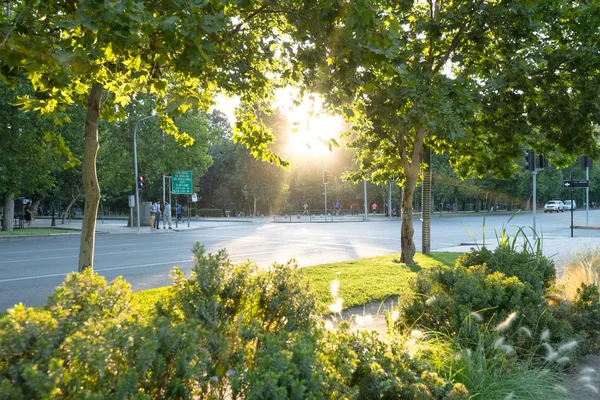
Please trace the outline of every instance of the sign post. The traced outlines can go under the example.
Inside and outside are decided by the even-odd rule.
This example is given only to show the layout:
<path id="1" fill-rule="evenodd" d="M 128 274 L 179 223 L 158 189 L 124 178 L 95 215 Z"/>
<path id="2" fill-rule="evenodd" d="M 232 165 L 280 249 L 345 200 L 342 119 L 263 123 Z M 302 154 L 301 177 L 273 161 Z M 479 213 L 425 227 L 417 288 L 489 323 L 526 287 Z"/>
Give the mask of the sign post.
<path id="1" fill-rule="evenodd" d="M 190 195 L 193 193 L 192 190 L 193 185 L 192 182 L 192 171 L 187 171 L 184 170 L 180 171 L 176 171 L 172 176 L 171 182 L 172 184 L 172 194 L 178 194 Z M 188 227 L 190 226 L 189 215 L 189 200 L 188 203 Z"/>
<path id="2" fill-rule="evenodd" d="M 563 183 L 563 187 L 570 190 L 571 208 L 571 237 L 573 237 L 573 224 L 574 226 L 573 217 L 573 213 L 574 209 L 573 202 L 573 188 L 589 188 L 589 179 L 579 180 L 573 180 L 571 175 L 571 180 L 565 180 Z"/>

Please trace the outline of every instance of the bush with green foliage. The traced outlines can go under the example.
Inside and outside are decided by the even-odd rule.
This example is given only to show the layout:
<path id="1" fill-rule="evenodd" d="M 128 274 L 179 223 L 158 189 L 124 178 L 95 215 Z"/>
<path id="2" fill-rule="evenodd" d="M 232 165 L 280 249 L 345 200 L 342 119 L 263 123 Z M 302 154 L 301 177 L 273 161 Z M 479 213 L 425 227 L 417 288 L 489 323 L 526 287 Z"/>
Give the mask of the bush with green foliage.
<path id="1" fill-rule="evenodd" d="M 512 313 L 516 313 L 516 328 L 524 326 L 538 333 L 545 329 L 550 329 L 557 341 L 572 337 L 573 329 L 567 320 L 554 318 L 554 311 L 544 298 L 544 288 L 553 282 L 555 274 L 553 264 L 543 257 L 533 253 L 522 252 L 503 246 L 494 251 L 485 250 L 475 250 L 457 260 L 455 267 L 451 268 L 439 267 L 420 271 L 412 284 L 412 292 L 416 294 L 404 306 L 400 325 L 406 327 L 417 327 L 427 330 L 438 331 L 472 340 L 477 339 L 479 330 L 474 328 L 472 317 L 474 312 L 493 328 Z M 525 338 L 516 338 L 514 344 L 520 352 L 531 350 L 536 345 Z"/>
<path id="2" fill-rule="evenodd" d="M 572 327 L 575 335 L 580 341 L 580 346 L 579 351 L 581 355 L 593 353 L 596 354 L 600 351 L 600 295 L 598 287 L 594 284 L 588 285 L 582 283 L 580 288 L 576 290 L 576 295 L 572 302 L 567 302 L 559 305 L 556 313 L 558 318 L 568 321 Z"/>
<path id="3" fill-rule="evenodd" d="M 468 394 L 462 385 L 456 385 L 428 370 L 424 364 L 411 358 L 398 347 L 382 342 L 375 334 L 355 334 L 345 330 L 326 332 L 317 318 L 318 304 L 299 274 L 294 262 L 264 270 L 251 263 L 234 264 L 229 261 L 225 252 L 207 256 L 198 244 L 194 249 L 196 264 L 189 279 L 176 269 L 172 272 L 175 285 L 150 318 L 138 314 L 131 306 L 130 287 L 119 278 L 107 285 L 102 278 L 88 271 L 69 275 L 64 283 L 48 300 L 45 308 L 33 309 L 18 305 L 0 320 L 0 399 L 80 398 L 145 399 L 229 398 L 233 399 L 332 398 L 467 399 Z"/>
<path id="4" fill-rule="evenodd" d="M 556 282 L 556 269 L 553 261 L 539 254 L 526 251 L 519 251 L 509 246 L 498 246 L 494 251 L 490 250 L 484 247 L 470 251 L 457 259 L 456 264 L 466 267 L 481 265 L 486 265 L 489 272 L 500 272 L 508 277 L 517 277 L 521 282 L 530 284 L 533 289 L 539 289 L 543 290 L 552 287 Z"/>

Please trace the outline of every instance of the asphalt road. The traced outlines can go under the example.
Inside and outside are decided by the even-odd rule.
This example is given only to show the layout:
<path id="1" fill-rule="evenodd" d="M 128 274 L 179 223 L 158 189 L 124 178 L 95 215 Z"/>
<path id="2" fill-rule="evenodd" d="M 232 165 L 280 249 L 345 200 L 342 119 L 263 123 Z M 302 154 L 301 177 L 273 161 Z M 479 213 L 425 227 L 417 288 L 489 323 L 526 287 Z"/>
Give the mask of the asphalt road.
<path id="1" fill-rule="evenodd" d="M 211 253 L 226 248 L 234 263 L 250 259 L 262 266 L 295 258 L 301 267 L 330 262 L 368 257 L 400 252 L 400 219 L 360 222 L 296 224 L 278 223 L 244 223 L 183 232 L 157 232 L 145 234 L 97 234 L 94 269 L 109 280 L 121 275 L 132 285 L 133 291 L 170 285 L 169 271 L 176 265 L 188 274 L 192 267 L 191 247 L 198 241 Z M 4 242 L 0 242 L 0 311 L 22 302 L 28 306 L 39 306 L 77 265 L 79 242 L 79 236 L 69 237 L 50 237 Z M 482 215 L 436 217 L 432 219 L 432 250 L 447 250 L 465 243 L 473 243 L 472 233 L 481 244 L 484 224 Z M 509 223 L 510 215 L 489 215 L 485 220 L 486 242 L 495 242 L 495 232 L 500 232 L 505 225 L 512 236 L 519 226 L 532 226 L 532 213 L 516 215 Z M 568 238 L 570 215 L 566 212 L 558 214 L 537 213 L 537 229 L 546 238 Z M 421 222 L 415 219 L 415 238 L 417 251 L 421 250 Z M 577 230 L 575 235 L 600 238 L 600 231 Z M 590 225 L 600 225 L 600 210 L 590 212 Z M 585 210 L 576 213 L 575 225 L 585 225 Z"/>

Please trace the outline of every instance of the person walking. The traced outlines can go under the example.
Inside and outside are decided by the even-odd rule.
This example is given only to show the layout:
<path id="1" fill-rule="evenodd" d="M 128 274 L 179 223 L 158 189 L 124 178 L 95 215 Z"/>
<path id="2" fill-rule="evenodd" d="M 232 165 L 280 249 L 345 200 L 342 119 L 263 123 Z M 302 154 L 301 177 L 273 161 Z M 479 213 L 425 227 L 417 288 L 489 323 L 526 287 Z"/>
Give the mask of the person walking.
<path id="1" fill-rule="evenodd" d="M 28 202 L 25 207 L 24 212 L 24 219 L 29 227 L 30 225 L 31 227 L 33 213 L 32 210 L 31 206 L 31 202 Z"/>
<path id="2" fill-rule="evenodd" d="M 309 211 L 309 207 L 306 201 L 303 206 L 304 211 L 303 214 L 304 215 L 308 215 Z"/>
<path id="3" fill-rule="evenodd" d="M 376 214 L 377 210 L 377 204 L 375 203 L 373 203 L 371 208 L 372 208 L 373 215 L 374 214 Z"/>
<path id="4" fill-rule="evenodd" d="M 182 216 L 183 210 L 182 206 L 178 202 L 176 209 L 176 215 L 177 221 L 182 222 L 183 222 Z"/>
<path id="5" fill-rule="evenodd" d="M 163 213 L 163 229 L 166 229 L 166 224 L 168 224 L 168 229 L 172 229 L 171 214 L 171 207 L 170 202 L 166 201 Z"/>
<path id="6" fill-rule="evenodd" d="M 156 202 L 153 202 L 150 206 L 150 223 L 151 231 L 154 230 L 156 217 Z"/>

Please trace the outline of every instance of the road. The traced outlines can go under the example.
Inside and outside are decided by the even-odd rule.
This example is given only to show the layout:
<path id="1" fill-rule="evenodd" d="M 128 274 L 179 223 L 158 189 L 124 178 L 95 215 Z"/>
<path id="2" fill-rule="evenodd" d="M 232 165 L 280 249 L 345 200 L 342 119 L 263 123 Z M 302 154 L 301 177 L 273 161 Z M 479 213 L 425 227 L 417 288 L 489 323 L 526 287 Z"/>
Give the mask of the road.
<path id="1" fill-rule="evenodd" d="M 254 223 L 227 224 L 203 229 L 179 232 L 166 231 L 143 234 L 97 234 L 94 270 L 110 280 L 122 275 L 132 286 L 133 290 L 141 290 L 170 284 L 169 271 L 176 265 L 188 274 L 193 265 L 191 248 L 198 240 L 210 253 L 226 247 L 233 262 L 240 262 L 249 259 L 263 266 L 296 258 L 300 267 L 330 262 L 368 257 L 399 252 L 400 219 L 320 224 Z M 79 236 L 66 237 L 50 237 L 4 242 L 0 242 L 0 311 L 20 302 L 28 306 L 39 306 L 77 265 L 79 244 Z M 472 233 L 481 244 L 484 224 L 482 215 L 436 217 L 432 219 L 432 250 L 468 250 L 469 246 L 459 245 L 473 242 Z M 577 238 L 571 239 L 569 226 L 570 216 L 567 212 L 559 214 L 537 214 L 537 230 L 550 245 L 546 253 L 552 255 L 574 246 L 564 245 L 568 240 L 574 244 L 582 243 L 582 236 L 600 242 L 600 230 L 575 230 Z M 511 237 L 519 226 L 531 226 L 532 213 L 516 215 L 509 223 L 510 215 L 488 215 L 485 221 L 486 243 L 496 243 L 495 231 L 499 233 L 506 224 Z M 415 241 L 417 250 L 421 250 L 421 225 L 418 218 L 415 222 Z M 600 225 L 600 210 L 590 212 L 590 225 Z M 585 211 L 577 211 L 575 225 L 585 225 Z"/>

